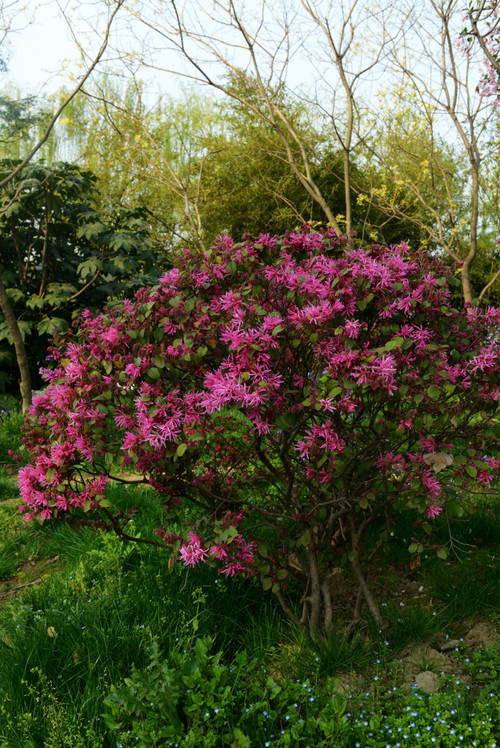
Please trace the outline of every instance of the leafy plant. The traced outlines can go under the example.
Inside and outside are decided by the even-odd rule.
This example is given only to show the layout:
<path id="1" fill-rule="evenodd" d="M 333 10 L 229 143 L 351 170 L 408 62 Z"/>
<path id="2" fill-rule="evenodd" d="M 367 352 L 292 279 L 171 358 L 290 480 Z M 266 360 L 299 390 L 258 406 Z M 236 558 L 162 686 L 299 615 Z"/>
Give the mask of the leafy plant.
<path id="1" fill-rule="evenodd" d="M 257 667 L 257 659 L 249 660 L 245 651 L 238 654 L 231 669 L 222 663 L 220 654 L 210 655 L 211 638 L 195 639 L 193 646 L 173 653 L 167 661 L 161 661 L 157 644 L 153 641 L 148 668 L 142 671 L 134 669 L 122 688 L 114 689 L 105 702 L 109 710 L 105 721 L 112 730 L 118 730 L 124 746 L 137 745 L 141 748 L 176 744 L 180 746 L 231 746 L 270 745 L 269 738 L 277 745 L 291 745 L 294 741 L 317 737 L 317 746 L 328 746 L 323 736 L 340 738 L 347 727 L 345 717 L 346 699 L 334 691 L 336 683 L 328 678 L 322 697 L 308 682 L 296 682 L 280 678 L 276 680 Z"/>

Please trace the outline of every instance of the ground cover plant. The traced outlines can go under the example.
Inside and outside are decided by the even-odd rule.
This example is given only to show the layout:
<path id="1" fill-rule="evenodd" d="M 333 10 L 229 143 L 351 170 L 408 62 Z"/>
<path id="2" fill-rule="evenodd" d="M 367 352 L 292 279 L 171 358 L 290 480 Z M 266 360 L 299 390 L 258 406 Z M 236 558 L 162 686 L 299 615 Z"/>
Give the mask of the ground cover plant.
<path id="1" fill-rule="evenodd" d="M 351 569 L 358 587 L 350 592 L 353 629 L 359 622 L 363 603 L 380 629 L 385 623 L 370 583 L 370 565 L 390 540 L 394 518 L 410 513 L 416 528 L 409 547 L 419 558 L 436 518 L 458 516 L 470 491 L 488 489 L 498 474 L 499 309 L 452 308 L 449 299 L 453 279 L 440 260 L 404 246 L 356 248 L 332 231 L 318 232 L 307 229 L 280 237 L 262 236 L 236 244 L 226 235 L 202 258 L 187 251 L 157 285 L 95 316 L 86 314 L 71 336 L 62 336 L 53 351 L 55 367 L 45 374 L 50 385 L 37 399 L 28 421 L 25 440 L 32 462 L 19 472 L 25 517 L 52 518 L 81 513 L 115 530 L 123 539 L 133 539 L 126 526 L 129 516 L 115 508 L 106 491 L 113 480 L 124 480 L 118 470 L 133 470 L 154 488 L 165 511 L 155 540 L 136 539 L 172 550 L 170 565 L 178 561 L 189 567 L 206 564 L 229 576 L 258 577 L 264 590 L 271 590 L 295 625 L 316 639 L 332 636 L 339 578 Z M 436 553 L 445 559 L 452 541 L 432 542 Z"/>

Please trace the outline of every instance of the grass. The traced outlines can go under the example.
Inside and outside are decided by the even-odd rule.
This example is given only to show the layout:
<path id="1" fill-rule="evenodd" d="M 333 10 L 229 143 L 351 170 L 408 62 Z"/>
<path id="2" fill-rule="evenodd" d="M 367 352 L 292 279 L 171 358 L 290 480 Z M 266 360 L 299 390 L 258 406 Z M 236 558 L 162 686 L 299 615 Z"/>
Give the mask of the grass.
<path id="1" fill-rule="evenodd" d="M 459 523 L 457 540 L 482 546 L 444 562 L 430 555 L 411 571 L 407 551 L 412 525 L 396 522 L 394 529 L 400 550 L 380 562 L 375 581 L 388 627 L 386 639 L 368 625 L 352 639 L 342 634 L 341 620 L 334 636 L 324 644 L 312 643 L 285 620 L 273 596 L 262 592 L 258 583 L 216 576 L 208 567 L 188 573 L 178 564 L 169 572 L 164 552 L 145 545 L 122 544 L 114 535 L 56 522 L 26 524 L 17 512 L 15 479 L 4 474 L 0 482 L 0 593 L 5 593 L 0 609 L 0 748 L 116 748 L 134 745 L 231 746 L 388 746 L 491 746 L 500 741 L 500 654 L 495 650 L 456 658 L 457 677 L 443 680 L 442 692 L 430 695 L 402 688 L 398 654 L 414 641 L 434 641 L 459 635 L 463 620 L 500 614 L 500 566 L 495 552 L 500 536 L 500 510 L 486 503 Z M 146 538 L 162 523 L 162 510 L 151 489 L 136 485 L 114 488 L 110 499 L 124 509 L 139 506 L 134 529 Z M 0 430 L 0 453 L 5 457 L 18 438 L 21 419 L 13 414 L 3 419 Z"/>

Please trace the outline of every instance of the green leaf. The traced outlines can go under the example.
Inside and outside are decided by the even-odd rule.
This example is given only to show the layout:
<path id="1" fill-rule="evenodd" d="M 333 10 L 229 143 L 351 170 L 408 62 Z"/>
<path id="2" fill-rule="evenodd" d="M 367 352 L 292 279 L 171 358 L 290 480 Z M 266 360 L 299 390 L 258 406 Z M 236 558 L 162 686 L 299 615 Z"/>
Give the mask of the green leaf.
<path id="1" fill-rule="evenodd" d="M 231 543 L 235 538 L 239 536 L 239 533 L 236 527 L 230 526 L 224 530 L 220 529 L 216 530 L 217 538 L 217 543 Z"/>
<path id="2" fill-rule="evenodd" d="M 342 388 L 338 386 L 334 386 L 328 393 L 328 397 L 331 399 L 335 398 L 336 396 L 342 392 Z"/>
<path id="3" fill-rule="evenodd" d="M 176 457 L 180 457 L 183 456 L 187 449 L 188 444 L 184 442 L 180 444 L 179 444 L 176 450 L 175 455 Z"/>
<path id="4" fill-rule="evenodd" d="M 166 366 L 166 362 L 164 357 L 163 356 L 155 355 L 152 360 L 154 366 L 160 369 L 164 368 Z"/>
<path id="5" fill-rule="evenodd" d="M 477 469 L 471 465 L 467 465 L 465 469 L 469 476 L 473 478 L 475 478 L 477 475 Z"/>
<path id="6" fill-rule="evenodd" d="M 304 547 L 308 547 L 311 541 L 311 534 L 309 528 L 302 533 L 302 534 L 300 539 L 301 543 Z"/>
<path id="7" fill-rule="evenodd" d="M 444 547 L 441 547 L 437 552 L 438 559 L 439 558 L 445 560 L 448 556 L 448 549 Z"/>
<path id="8" fill-rule="evenodd" d="M 102 262 L 99 258 L 95 257 L 91 257 L 78 265 L 77 270 L 77 274 L 84 280 L 88 279 L 89 276 L 94 276 L 98 270 L 102 270 Z"/>
<path id="9" fill-rule="evenodd" d="M 404 338 L 400 336 L 397 336 L 392 339 L 386 343 L 384 347 L 386 351 L 390 351 L 395 349 L 396 348 L 401 347 L 404 342 Z"/>
<path id="10" fill-rule="evenodd" d="M 265 577 L 262 581 L 262 586 L 264 590 L 268 590 L 271 588 L 272 584 L 272 579 L 269 577 Z"/>
<path id="11" fill-rule="evenodd" d="M 37 331 L 39 335 L 46 334 L 53 335 L 57 332 L 64 332 L 70 327 L 65 319 L 56 317 L 42 319 L 37 326 Z"/>
<path id="12" fill-rule="evenodd" d="M 33 309 L 38 308 L 42 308 L 45 304 L 45 300 L 40 295 L 34 294 L 27 299 L 26 304 L 27 307 Z"/>
<path id="13" fill-rule="evenodd" d="M 156 367 L 152 367 L 147 370 L 147 374 L 151 379 L 155 381 L 159 379 L 161 375 L 160 370 Z"/>
<path id="14" fill-rule="evenodd" d="M 232 748 L 250 748 L 251 744 L 251 740 L 238 728 L 236 726 L 233 730 L 233 734 L 234 740 L 231 744 Z"/>
<path id="15" fill-rule="evenodd" d="M 465 512 L 463 506 L 457 501 L 453 500 L 449 500 L 446 504 L 446 508 L 447 512 L 450 517 L 462 517 Z"/>
<path id="16" fill-rule="evenodd" d="M 427 389 L 427 393 L 431 399 L 435 400 L 439 398 L 441 391 L 436 386 L 432 385 Z"/>
<path id="17" fill-rule="evenodd" d="M 31 333 L 32 327 L 31 323 L 28 322 L 24 320 L 18 320 L 18 327 L 23 341 L 25 341 L 26 337 Z"/>

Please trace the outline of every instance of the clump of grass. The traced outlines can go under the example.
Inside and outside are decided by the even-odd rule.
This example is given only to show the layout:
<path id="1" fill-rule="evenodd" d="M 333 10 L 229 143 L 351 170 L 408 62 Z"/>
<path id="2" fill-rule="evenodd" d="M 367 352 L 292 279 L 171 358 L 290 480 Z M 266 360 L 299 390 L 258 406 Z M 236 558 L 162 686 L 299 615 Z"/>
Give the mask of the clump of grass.
<path id="1" fill-rule="evenodd" d="M 24 417 L 19 410 L 14 410 L 7 412 L 0 412 L 0 466 L 5 464 L 10 465 L 14 464 L 13 454 L 19 450 L 21 446 L 22 433 L 21 429 L 24 423 Z"/>
<path id="2" fill-rule="evenodd" d="M 289 626 L 283 626 L 282 641 L 273 647 L 270 652 L 270 666 L 272 671 L 287 677 L 300 680 L 313 677 L 320 679 L 340 673 L 347 673 L 357 670 L 363 671 L 375 656 L 376 648 L 370 640 L 358 633 L 354 636 L 349 636 L 343 631 L 334 631 L 328 638 L 312 641 L 301 631 Z"/>
<path id="3" fill-rule="evenodd" d="M 426 609 L 421 606 L 409 603 L 401 604 L 391 603 L 384 608 L 384 616 L 388 625 L 387 634 L 390 640 L 391 649 L 397 651 L 402 649 L 412 642 L 419 641 L 426 641 L 438 633 L 442 633 L 447 627 L 440 610 L 436 610 L 435 606 L 431 609 Z"/>
<path id="4" fill-rule="evenodd" d="M 426 578 L 430 594 L 442 600 L 446 608 L 446 617 L 451 621 L 457 621 L 469 617 L 483 615 L 487 612 L 500 609 L 500 565 L 497 558 L 483 549 L 479 549 L 471 556 L 462 559 L 434 565 L 431 574 Z"/>

